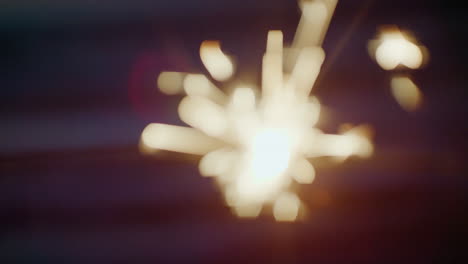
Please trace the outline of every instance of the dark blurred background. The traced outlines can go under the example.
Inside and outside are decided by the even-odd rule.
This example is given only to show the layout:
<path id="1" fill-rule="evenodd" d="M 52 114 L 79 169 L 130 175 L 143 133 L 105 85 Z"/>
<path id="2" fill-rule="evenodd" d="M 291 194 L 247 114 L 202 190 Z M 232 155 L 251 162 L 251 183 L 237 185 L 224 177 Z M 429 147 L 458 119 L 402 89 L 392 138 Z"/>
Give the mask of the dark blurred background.
<path id="1" fill-rule="evenodd" d="M 291 42 L 300 16 L 296 1 L 264 0 L 197 0 L 148 1 L 144 0 L 92 1 L 7 1 L 0 2 L 0 263 L 350 263 L 466 263 L 468 214 L 466 208 L 467 177 L 466 152 L 468 132 L 466 98 L 466 11 L 445 1 L 394 1 L 343 0 L 339 2 L 324 44 L 327 58 L 314 92 L 328 109 L 318 127 L 333 133 L 344 122 L 372 124 L 375 130 L 375 155 L 367 160 L 352 159 L 338 166 L 322 160 L 316 162 L 317 177 L 313 185 L 301 186 L 299 194 L 309 208 L 309 218 L 303 222 L 277 223 L 267 215 L 255 220 L 237 219 L 223 203 L 222 195 L 210 180 L 199 176 L 195 157 L 172 155 L 147 156 L 139 154 L 138 143 L 141 131 L 150 121 L 182 125 L 176 110 L 180 96 L 164 96 L 156 88 L 157 74 L 163 70 L 206 72 L 198 57 L 199 44 L 206 39 L 220 39 L 224 49 L 237 57 L 237 79 L 259 84 L 261 63 L 268 29 L 283 29 L 286 42 Z M 430 50 L 430 63 L 424 68 L 410 73 L 425 95 L 421 110 L 409 113 L 401 109 L 391 95 L 389 85 L 391 74 L 380 69 L 367 53 L 367 43 L 381 24 L 394 24 L 411 31 Z"/>

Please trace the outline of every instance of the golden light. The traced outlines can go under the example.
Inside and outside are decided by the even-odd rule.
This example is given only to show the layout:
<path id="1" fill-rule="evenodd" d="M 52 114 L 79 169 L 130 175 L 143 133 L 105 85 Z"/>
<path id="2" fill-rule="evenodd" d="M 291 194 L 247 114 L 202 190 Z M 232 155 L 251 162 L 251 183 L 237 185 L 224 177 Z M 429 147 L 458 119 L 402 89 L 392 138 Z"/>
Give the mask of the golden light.
<path id="1" fill-rule="evenodd" d="M 292 45 L 284 48 L 282 31 L 270 30 L 267 35 L 266 48 L 262 65 L 262 93 L 257 97 L 252 86 L 238 86 L 228 96 L 205 76 L 200 74 L 184 74 L 183 89 L 187 95 L 181 102 L 178 109 L 180 118 L 193 128 L 156 124 L 150 124 L 142 133 L 142 143 L 149 148 L 202 155 L 199 165 L 200 174 L 214 179 L 224 194 L 226 203 L 237 216 L 244 217 L 255 217 L 260 214 L 264 205 L 272 205 L 274 218 L 278 221 L 293 221 L 297 219 L 302 202 L 292 190 L 292 183 L 309 184 L 315 180 L 315 169 L 308 159 L 323 156 L 329 156 L 343 160 L 352 155 L 367 157 L 373 152 L 368 126 L 359 126 L 349 129 L 338 135 L 325 134 L 314 126 L 319 118 L 321 106 L 317 98 L 309 95 L 317 77 L 325 57 L 321 44 L 336 5 L 336 0 L 302 1 L 302 17 Z M 231 61 L 220 49 L 219 42 L 210 41 L 201 43 L 200 52 L 201 60 L 212 77 L 217 80 L 226 80 L 232 76 L 233 68 Z M 176 83 L 180 85 L 180 77 Z"/>

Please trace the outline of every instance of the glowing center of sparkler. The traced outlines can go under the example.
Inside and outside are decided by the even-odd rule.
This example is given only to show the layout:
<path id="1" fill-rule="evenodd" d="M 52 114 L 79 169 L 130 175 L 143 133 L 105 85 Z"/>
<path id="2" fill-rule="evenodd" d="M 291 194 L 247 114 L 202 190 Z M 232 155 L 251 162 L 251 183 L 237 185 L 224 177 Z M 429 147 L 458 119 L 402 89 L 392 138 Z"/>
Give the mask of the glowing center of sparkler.
<path id="1" fill-rule="evenodd" d="M 261 181 L 268 181 L 282 174 L 288 168 L 291 154 L 291 145 L 288 136 L 272 129 L 266 129 L 255 136 L 251 145 L 250 156 L 252 173 L 255 179 Z"/>
<path id="2" fill-rule="evenodd" d="M 239 194 L 240 202 L 255 203 L 261 204 L 270 200 L 281 191 L 288 182 L 288 177 L 285 172 L 288 169 L 291 157 L 291 146 L 289 137 L 278 130 L 268 128 L 262 130 L 255 135 L 252 139 L 243 155 L 244 166 L 240 171 L 239 180 L 237 186 L 237 193 Z"/>

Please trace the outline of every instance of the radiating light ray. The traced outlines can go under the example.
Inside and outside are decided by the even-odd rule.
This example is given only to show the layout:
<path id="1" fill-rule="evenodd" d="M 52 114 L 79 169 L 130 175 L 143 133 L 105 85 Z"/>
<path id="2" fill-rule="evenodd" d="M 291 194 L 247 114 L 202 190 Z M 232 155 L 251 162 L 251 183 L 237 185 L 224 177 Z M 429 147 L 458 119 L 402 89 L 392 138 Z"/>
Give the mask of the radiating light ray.
<path id="1" fill-rule="evenodd" d="M 302 1 L 302 14 L 295 36 L 292 47 L 300 49 L 306 47 L 317 46 L 321 44 L 321 40 L 322 30 L 325 30 L 325 25 L 328 17 L 330 13 L 324 1 Z"/>
<path id="2" fill-rule="evenodd" d="M 218 88 L 214 84 L 209 81 L 207 77 L 201 74 L 187 74 L 184 79 L 183 86 L 185 91 L 188 95 L 205 97 L 219 104 L 224 104 L 227 100 L 226 95 Z"/>
<path id="3" fill-rule="evenodd" d="M 288 49 L 285 67 L 288 72 L 292 70 L 302 49 L 308 47 L 317 47 L 321 46 L 336 6 L 337 0 L 304 0 L 300 2 L 302 14 L 299 24 L 294 37 L 293 43 L 290 49 Z"/>
<path id="4" fill-rule="evenodd" d="M 353 128 L 341 135 L 324 134 L 317 130 L 312 130 L 309 135 L 303 150 L 306 157 L 314 157 L 327 156 L 345 159 L 352 155 L 356 155 L 362 157 L 367 157 L 371 155 L 373 151 L 373 147 L 369 137 L 369 128 L 366 126 L 360 126 Z"/>
<path id="5" fill-rule="evenodd" d="M 201 175 L 209 177 L 218 176 L 225 175 L 223 174 L 228 174 L 234 165 L 236 161 L 238 154 L 231 149 L 226 148 L 222 148 L 211 152 L 205 155 L 201 160 L 199 166 L 200 171 Z"/>
<path id="6" fill-rule="evenodd" d="M 161 124 L 153 123 L 155 124 L 150 124 L 143 130 L 141 138 L 144 145 L 148 148 L 159 150 L 164 150 L 198 155 L 202 155 L 219 148 L 224 145 L 223 143 L 218 140 L 208 136 L 197 130 L 192 128 Z"/>
<path id="7" fill-rule="evenodd" d="M 158 77 L 157 83 L 159 90 L 165 94 L 170 95 L 178 94 L 182 92 L 183 92 L 183 84 L 186 73 L 174 72 L 161 72 Z"/>
<path id="8" fill-rule="evenodd" d="M 233 64 L 229 57 L 224 54 L 221 49 L 219 41 L 203 41 L 200 47 L 200 57 L 204 65 L 208 71 L 214 79 L 220 81 L 224 81 L 228 79 L 233 75 L 234 69 Z"/>
<path id="9" fill-rule="evenodd" d="M 262 93 L 264 97 L 270 97 L 277 93 L 278 91 L 282 89 L 283 79 L 283 35 L 281 31 L 275 31 L 269 31 L 267 39 L 267 49 L 263 59 L 262 84 Z"/>
<path id="10" fill-rule="evenodd" d="M 197 96 L 187 96 L 180 102 L 178 110 L 179 115 L 182 121 L 189 125 L 202 131 L 208 135 L 214 137 L 222 137 L 226 130 L 228 126 L 226 118 L 226 113 L 224 108 L 213 102 L 203 97 Z"/>
<path id="11" fill-rule="evenodd" d="M 413 111 L 417 109 L 421 106 L 423 97 L 421 92 L 418 87 L 409 77 L 401 76 L 397 76 L 392 78 L 391 83 L 391 90 L 392 94 L 401 107 L 407 111 Z"/>
<path id="12" fill-rule="evenodd" d="M 325 134 L 315 126 L 319 118 L 321 106 L 317 98 L 309 95 L 325 58 L 325 53 L 320 46 L 336 5 L 336 0 L 301 1 L 303 13 L 292 47 L 283 47 L 283 32 L 274 30 L 268 32 L 262 67 L 262 94 L 256 96 L 252 86 L 237 86 L 228 96 L 215 86 L 206 76 L 199 74 L 184 74 L 183 87 L 188 96 L 183 99 L 179 106 L 179 117 L 187 124 L 197 129 L 151 124 L 142 133 L 142 144 L 147 147 L 203 155 L 199 164 L 200 174 L 214 179 L 223 192 L 226 203 L 237 216 L 244 217 L 257 217 L 265 204 L 273 205 L 273 215 L 277 221 L 294 221 L 298 218 L 301 201 L 292 191 L 292 183 L 309 184 L 315 180 L 315 169 L 307 158 L 311 157 L 328 156 L 342 160 L 352 155 L 367 157 L 373 152 L 368 126 L 358 126 L 342 130 L 340 135 Z M 218 42 L 202 42 L 200 49 L 200 58 L 212 77 L 217 80 L 229 79 L 233 72 L 229 58 L 222 53 Z M 179 86 L 180 79 L 174 78 L 176 82 Z M 284 49 L 288 54 L 283 56 Z"/>
<path id="13" fill-rule="evenodd" d="M 308 96 L 311 90 L 320 71 L 321 66 L 325 58 L 325 54 L 322 48 L 316 47 L 306 47 L 300 52 L 295 66 L 288 81 L 291 82 L 291 86 L 295 87 L 300 95 Z"/>

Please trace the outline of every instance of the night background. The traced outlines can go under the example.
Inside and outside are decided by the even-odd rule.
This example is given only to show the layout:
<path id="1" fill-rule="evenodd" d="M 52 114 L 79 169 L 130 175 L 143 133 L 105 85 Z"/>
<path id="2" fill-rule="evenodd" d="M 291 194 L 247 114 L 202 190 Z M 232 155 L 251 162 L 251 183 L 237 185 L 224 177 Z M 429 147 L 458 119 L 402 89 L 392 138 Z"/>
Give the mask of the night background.
<path id="1" fill-rule="evenodd" d="M 168 70 L 207 73 L 198 56 L 200 42 L 209 39 L 220 40 L 225 51 L 235 56 L 237 67 L 235 79 L 260 84 L 261 64 L 268 29 L 282 29 L 286 44 L 292 41 L 301 14 L 296 1 L 265 0 L 79 1 L 6 1 L 0 4 L 0 263 L 380 263 L 467 263 L 468 247 L 467 175 L 466 150 L 468 146 L 466 52 L 466 11 L 445 1 L 395 1 L 340 0 L 323 44 L 327 57 L 313 92 L 326 108 L 317 127 L 334 134 L 341 123 L 368 123 L 374 127 L 375 153 L 370 159 L 351 159 L 340 165 L 323 159 L 314 163 L 318 174 L 313 184 L 300 186 L 299 195 L 310 209 L 307 220 L 291 223 L 279 223 L 267 215 L 254 219 L 237 219 L 224 203 L 222 195 L 211 179 L 200 177 L 197 167 L 197 157 L 167 153 L 151 156 L 141 154 L 138 147 L 141 132 L 147 124 L 153 122 L 183 125 L 176 113 L 181 96 L 166 96 L 157 89 L 156 81 L 159 72 Z M 389 81 L 393 73 L 382 70 L 368 54 L 367 43 L 376 36 L 378 25 L 393 24 L 411 31 L 430 52 L 430 62 L 421 69 L 408 71 L 425 96 L 422 108 L 412 113 L 402 110 L 390 93 Z"/>

